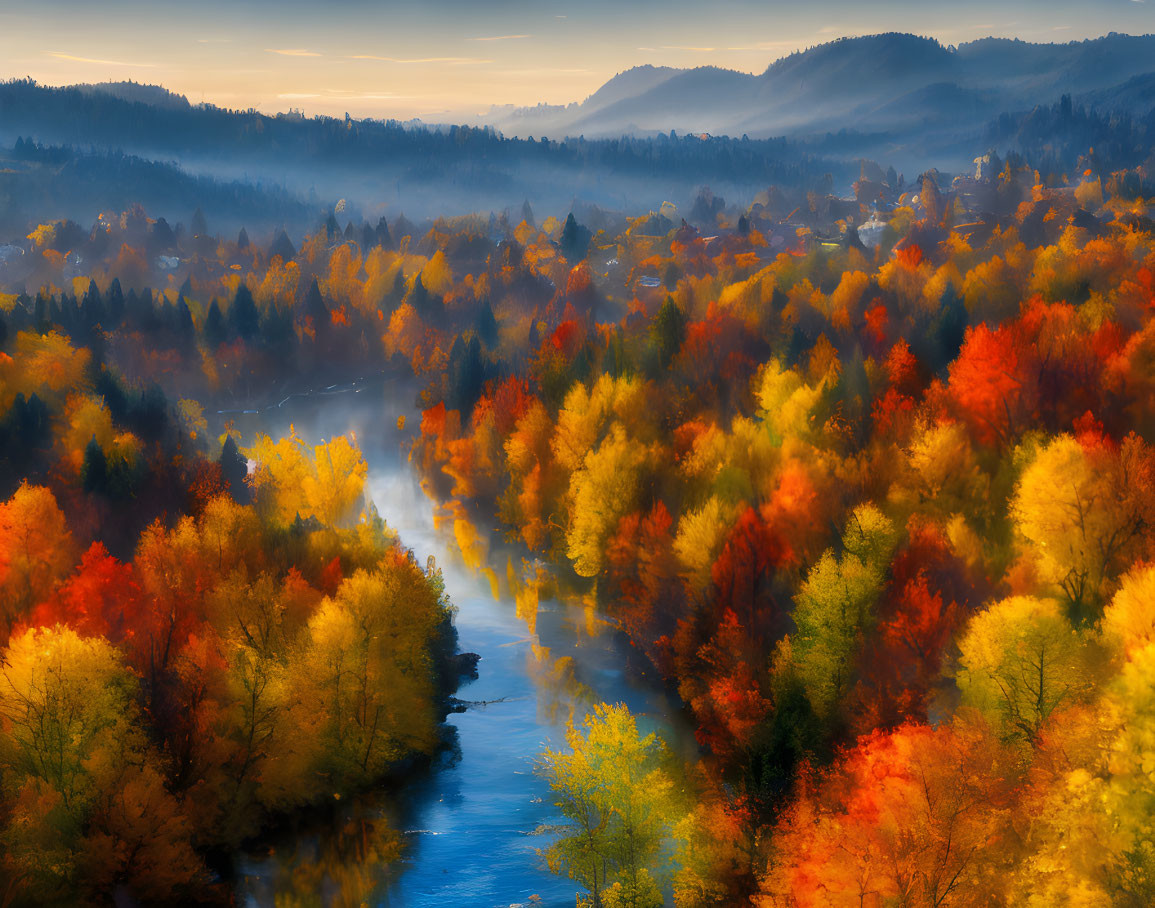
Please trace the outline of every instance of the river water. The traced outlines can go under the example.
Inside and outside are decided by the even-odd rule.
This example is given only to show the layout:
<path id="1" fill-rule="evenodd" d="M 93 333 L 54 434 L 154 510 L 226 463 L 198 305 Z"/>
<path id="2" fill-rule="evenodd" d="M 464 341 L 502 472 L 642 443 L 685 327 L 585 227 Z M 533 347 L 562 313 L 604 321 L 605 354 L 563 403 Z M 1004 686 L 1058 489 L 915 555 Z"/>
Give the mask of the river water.
<path id="1" fill-rule="evenodd" d="M 437 506 L 423 491 L 402 450 L 418 420 L 411 391 L 375 380 L 363 386 L 292 399 L 276 408 L 232 416 L 247 443 L 255 431 L 284 435 L 291 426 L 307 442 L 353 431 L 369 465 L 368 492 L 381 514 L 422 561 L 431 554 L 442 568 L 448 593 L 455 607 L 460 650 L 480 654 L 479 679 L 463 684 L 457 697 L 475 705 L 448 717 L 447 746 L 430 768 L 400 786 L 369 793 L 328 816 L 274 832 L 260 848 L 239 856 L 238 902 L 245 905 L 498 906 L 573 906 L 580 886 L 550 873 L 537 853 L 550 839 L 536 830 L 559 821 L 546 784 L 534 772 L 535 757 L 544 747 L 564 745 L 567 718 L 579 718 L 592 701 L 628 703 L 644 730 L 659 730 L 676 746 L 689 747 L 675 708 L 655 680 L 623 669 L 630 649 L 583 604 L 544 599 L 518 607 L 507 579 L 508 565 L 525 574 L 524 560 L 482 529 L 478 536 L 491 576 L 464 562 L 449 521 L 437 520 Z M 398 430 L 397 416 L 406 415 L 410 430 Z"/>

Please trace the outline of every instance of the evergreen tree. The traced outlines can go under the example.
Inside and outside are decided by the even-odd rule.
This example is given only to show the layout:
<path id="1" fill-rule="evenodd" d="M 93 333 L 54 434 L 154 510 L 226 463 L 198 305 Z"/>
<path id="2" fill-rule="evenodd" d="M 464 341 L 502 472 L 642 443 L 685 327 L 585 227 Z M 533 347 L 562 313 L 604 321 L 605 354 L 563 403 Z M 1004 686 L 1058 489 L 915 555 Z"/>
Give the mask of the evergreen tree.
<path id="1" fill-rule="evenodd" d="M 330 313 L 321 293 L 316 278 L 314 277 L 306 293 L 303 305 L 304 316 L 309 319 L 318 337 L 327 330 L 330 320 Z"/>
<path id="2" fill-rule="evenodd" d="M 247 459 L 241 454 L 232 435 L 226 437 L 219 460 L 223 478 L 228 485 L 230 493 L 236 502 L 247 505 L 250 497 L 250 492 L 246 482 L 248 471 Z"/>
<path id="3" fill-rule="evenodd" d="M 420 316 L 424 317 L 428 316 L 432 307 L 431 295 L 425 287 L 419 273 L 415 279 L 412 289 L 409 295 L 409 302 Z"/>
<path id="4" fill-rule="evenodd" d="M 377 245 L 387 249 L 392 247 L 392 239 L 389 227 L 385 217 L 381 217 L 375 229 Z"/>
<path id="5" fill-rule="evenodd" d="M 8 411 L 0 421 L 0 456 L 8 459 L 18 476 L 25 474 L 32 465 L 35 451 L 47 447 L 51 439 L 50 430 L 51 424 L 49 411 L 37 394 L 33 393 L 26 399 L 23 393 L 18 393 Z"/>
<path id="6" fill-rule="evenodd" d="M 114 372 L 104 368 L 96 378 L 94 384 L 95 393 L 102 397 L 112 416 L 114 422 L 124 422 L 127 418 L 129 410 L 128 396 L 122 383 Z"/>
<path id="7" fill-rule="evenodd" d="M 148 441 L 159 441 L 168 426 L 168 402 L 164 390 L 154 381 L 130 405 L 126 420 L 140 437 Z"/>
<path id="8" fill-rule="evenodd" d="M 149 245 L 152 252 L 164 252 L 173 249 L 176 244 L 176 237 L 173 231 L 165 219 L 161 216 L 152 227 Z"/>
<path id="9" fill-rule="evenodd" d="M 686 335 L 686 322 L 685 315 L 672 297 L 668 295 L 653 324 L 652 335 L 657 349 L 659 364 L 662 370 L 666 370 L 681 348 Z"/>
<path id="10" fill-rule="evenodd" d="M 499 337 L 498 326 L 489 298 L 484 298 L 479 308 L 476 323 L 477 334 L 489 349 L 496 347 Z"/>
<path id="11" fill-rule="evenodd" d="M 247 342 L 251 342 L 259 336 L 260 318 L 253 296 L 247 285 L 241 283 L 238 287 L 233 301 L 229 309 L 228 316 L 229 327 L 238 336 Z"/>
<path id="12" fill-rule="evenodd" d="M 473 407 L 481 393 L 484 380 L 484 365 L 481 355 L 481 346 L 478 337 L 474 335 L 466 342 L 459 334 L 451 349 L 449 365 L 449 408 L 458 410 L 464 416 L 472 412 Z"/>
<path id="13" fill-rule="evenodd" d="M 43 333 L 48 331 L 51 325 L 50 318 L 51 318 L 49 298 L 42 290 L 37 295 L 35 300 L 33 314 L 33 322 L 36 331 Z"/>
<path id="14" fill-rule="evenodd" d="M 571 210 L 566 220 L 562 233 L 559 245 L 563 254 L 572 263 L 576 263 L 585 257 L 591 237 L 590 231 L 585 227 L 577 222 Z"/>
<path id="15" fill-rule="evenodd" d="M 105 307 L 107 315 L 107 324 L 110 329 L 118 327 L 123 319 L 126 307 L 125 299 L 119 278 L 114 278 L 110 284 L 105 297 Z"/>
<path id="16" fill-rule="evenodd" d="M 195 328 L 190 309 L 183 294 L 178 301 L 175 313 L 174 330 L 179 348 L 187 351 L 195 347 Z"/>
<path id="17" fill-rule="evenodd" d="M 285 355 L 289 355 L 292 343 L 295 336 L 293 326 L 291 313 L 274 305 L 270 305 L 262 319 L 261 326 L 261 336 L 265 344 L 273 351 L 279 351 Z"/>
<path id="18" fill-rule="evenodd" d="M 279 231 L 270 248 L 269 253 L 270 258 L 280 256 L 285 263 L 295 258 L 296 250 L 286 233 L 283 229 Z"/>
<path id="19" fill-rule="evenodd" d="M 85 449 L 82 470 L 82 482 L 85 492 L 102 494 L 107 491 L 108 481 L 108 469 L 106 457 L 100 445 L 94 435 Z"/>
<path id="20" fill-rule="evenodd" d="M 399 267 L 396 272 L 394 282 L 391 290 L 387 293 L 382 305 L 383 311 L 387 314 L 392 313 L 398 306 L 405 297 L 406 289 L 405 277 L 402 269 Z"/>
<path id="21" fill-rule="evenodd" d="M 213 297 L 206 317 L 203 331 L 206 342 L 214 349 L 224 342 L 227 334 L 224 319 L 220 310 L 217 300 Z"/>
<path id="22" fill-rule="evenodd" d="M 197 207 L 192 216 L 190 223 L 190 231 L 194 239 L 207 236 L 208 232 L 207 222 L 204 214 L 201 208 Z"/>
<path id="23" fill-rule="evenodd" d="M 85 327 L 90 329 L 104 320 L 104 305 L 101 293 L 95 281 L 90 279 L 89 285 L 81 303 L 82 322 Z"/>
<path id="24" fill-rule="evenodd" d="M 160 330 L 163 324 L 154 302 L 151 290 L 146 287 L 137 298 L 137 323 L 142 330 L 150 333 Z"/>

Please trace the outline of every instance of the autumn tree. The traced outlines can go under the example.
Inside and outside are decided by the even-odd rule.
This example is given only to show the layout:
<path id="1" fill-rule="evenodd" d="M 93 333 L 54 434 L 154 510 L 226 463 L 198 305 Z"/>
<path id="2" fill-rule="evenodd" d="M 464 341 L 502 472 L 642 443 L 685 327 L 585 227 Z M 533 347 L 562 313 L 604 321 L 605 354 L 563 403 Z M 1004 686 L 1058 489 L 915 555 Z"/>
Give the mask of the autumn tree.
<path id="1" fill-rule="evenodd" d="M 1119 445 L 1097 440 L 1080 441 L 1066 434 L 1041 447 L 1021 477 L 1009 510 L 1038 567 L 1041 578 L 1062 592 L 1075 619 L 1084 620 L 1095 617 L 1112 580 L 1137 555 L 1146 554 L 1155 518 L 1155 461 L 1147 445 L 1132 434 Z"/>
<path id="2" fill-rule="evenodd" d="M 1005 738 L 1033 742 L 1052 713 L 1063 704 L 1076 703 L 1086 695 L 1093 682 L 1093 655 L 1054 601 L 1018 596 L 995 603 L 973 618 L 960 642 L 960 666 L 957 679 L 965 703 L 981 710 L 995 723 Z"/>
<path id="3" fill-rule="evenodd" d="M 138 723 L 135 706 L 136 682 L 113 647 L 99 638 L 84 638 L 68 628 L 32 628 L 9 642 L 0 669 L 0 757 L 4 792 L 16 808 L 2 834 L 17 872 L 26 879 L 25 890 L 50 900 L 90 888 L 109 896 L 114 885 L 124 883 L 141 898 L 167 897 L 203 882 L 201 863 L 192 851 L 187 828 L 164 784 Z M 52 841 L 49 852 L 40 852 L 41 842 Z"/>
<path id="4" fill-rule="evenodd" d="M 672 780 L 663 766 L 664 745 L 655 733 L 640 735 L 635 718 L 624 705 L 597 704 L 579 729 L 571 726 L 567 733 L 568 751 L 548 749 L 541 754 L 539 769 L 555 796 L 555 805 L 565 819 L 557 838 L 544 852 L 551 871 L 568 875 L 588 890 L 587 904 L 593 908 L 655 908 L 663 903 L 660 891 L 651 871 L 672 821 Z"/>
<path id="5" fill-rule="evenodd" d="M 797 630 L 791 637 L 794 665 L 814 709 L 819 715 L 830 717 L 837 709 L 852 680 L 856 649 L 864 633 L 873 627 L 876 620 L 875 602 L 881 590 L 895 535 L 892 523 L 873 505 L 865 504 L 852 513 L 843 535 L 843 551 L 841 558 L 829 549 L 810 570 L 798 594 L 793 617 Z"/>
<path id="6" fill-rule="evenodd" d="M 866 736 L 828 773 L 811 775 L 803 782 L 797 799 L 778 824 L 768 872 L 758 904 L 765 906 L 856 906 L 888 903 L 915 906 L 980 906 L 1004 902 L 1007 869 L 1014 840 L 1012 819 L 1015 760 L 983 724 L 957 719 L 936 729 L 923 725 L 904 725 L 892 732 Z"/>
<path id="7" fill-rule="evenodd" d="M 430 751 L 435 744 L 434 717 L 429 709 L 435 677 L 428 650 L 435 633 L 447 617 L 436 574 L 423 572 L 407 555 L 395 550 L 377 572 L 358 571 L 343 581 L 335 596 L 324 600 L 309 621 L 302 667 L 307 673 L 307 697 L 324 720 L 321 732 L 326 757 L 324 771 L 340 784 L 375 778 L 396 759 L 411 751 Z"/>
<path id="8" fill-rule="evenodd" d="M 633 506 L 648 454 L 645 448 L 631 441 L 621 425 L 615 424 L 597 449 L 589 451 L 571 477 L 569 490 L 570 524 L 567 534 L 567 553 L 577 574 L 586 577 L 596 576 L 602 571 L 606 543 L 621 517 Z"/>
<path id="9" fill-rule="evenodd" d="M 993 330 L 984 323 L 967 330 L 965 340 L 957 358 L 949 366 L 948 392 L 961 417 L 966 421 L 980 442 L 1004 447 L 1030 424 L 1038 403 L 1036 382 L 1037 372 L 1031 351 L 1019 343 L 1009 325 L 1001 325 Z"/>
<path id="10" fill-rule="evenodd" d="M 9 500 L 0 505 L 0 608 L 8 633 L 22 615 L 47 596 L 72 565 L 73 551 L 70 531 L 51 491 L 41 486 L 29 486 L 24 482 Z"/>

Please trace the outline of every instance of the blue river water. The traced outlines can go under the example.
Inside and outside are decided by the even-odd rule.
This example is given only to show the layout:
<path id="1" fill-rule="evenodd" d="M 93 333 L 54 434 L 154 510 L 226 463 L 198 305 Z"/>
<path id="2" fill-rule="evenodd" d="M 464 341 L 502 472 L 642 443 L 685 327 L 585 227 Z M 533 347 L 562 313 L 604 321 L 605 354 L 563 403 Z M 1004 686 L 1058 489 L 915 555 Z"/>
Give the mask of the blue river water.
<path id="1" fill-rule="evenodd" d="M 675 707 L 655 680 L 624 671 L 628 647 L 612 632 L 595 632 L 601 622 L 581 604 L 542 599 L 536 608 L 518 608 L 505 577 L 511 557 L 520 570 L 523 560 L 483 530 L 480 538 L 497 583 L 497 598 L 490 577 L 466 564 L 454 540 L 451 522 L 435 520 L 436 505 L 424 492 L 401 449 L 417 418 L 411 393 L 370 385 L 359 391 L 302 398 L 257 414 L 239 414 L 234 420 L 248 442 L 251 432 L 285 433 L 292 427 L 307 442 L 353 431 L 369 463 L 368 492 L 382 515 L 420 559 L 435 556 L 455 608 L 460 650 L 480 654 L 479 677 L 463 685 L 457 696 L 473 705 L 447 718 L 449 744 L 431 767 L 400 785 L 369 793 L 328 817 L 271 833 L 265 846 L 240 856 L 237 901 L 243 905 L 472 906 L 487 908 L 572 906 L 581 887 L 549 872 L 538 852 L 549 843 L 548 826 L 559 821 L 546 784 L 534 771 L 536 755 L 545 747 L 564 746 L 567 719 L 579 719 L 592 701 L 626 702 L 646 730 L 658 729 L 676 746 L 685 740 Z M 410 431 L 398 430 L 396 418 L 405 413 Z M 383 825 L 387 845 L 374 847 Z"/>

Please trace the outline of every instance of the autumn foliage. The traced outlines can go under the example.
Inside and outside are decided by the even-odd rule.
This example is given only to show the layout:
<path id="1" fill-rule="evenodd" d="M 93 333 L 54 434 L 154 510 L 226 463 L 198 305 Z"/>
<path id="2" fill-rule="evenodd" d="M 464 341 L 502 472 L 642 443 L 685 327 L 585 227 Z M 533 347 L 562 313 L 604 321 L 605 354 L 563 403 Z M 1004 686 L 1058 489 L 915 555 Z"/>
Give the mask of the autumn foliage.
<path id="1" fill-rule="evenodd" d="M 563 822 L 545 860 L 587 890 L 591 906 L 660 904 L 665 883 L 679 905 L 1146 905 L 1155 902 L 1152 761 L 1155 661 L 1155 233 L 1143 202 L 1111 194 L 1128 175 L 1045 180 L 1015 159 L 986 184 L 891 186 L 876 211 L 845 200 L 825 239 L 791 224 L 770 193 L 745 209 L 712 208 L 709 237 L 687 222 L 661 231 L 602 212 L 596 234 L 569 219 L 444 218 L 422 230 L 327 224 L 295 248 L 286 236 L 267 251 L 221 239 L 216 251 L 147 290 L 148 262 L 133 250 L 160 227 L 127 212 L 88 278 L 65 278 L 67 224 L 32 230 L 42 291 L 14 298 L 0 343 L 0 629 L 0 866 L 23 901 L 99 900 L 121 884 L 145 901 L 214 893 L 200 856 L 252 836 L 267 818 L 363 785 L 434 746 L 448 610 L 435 566 L 419 566 L 364 499 L 369 469 L 353 437 L 210 437 L 207 415 L 291 378 L 383 370 L 419 385 L 410 458 L 476 568 L 484 551 L 466 511 L 488 514 L 533 569 L 507 574 L 532 638 L 541 577 L 584 603 L 585 633 L 619 633 L 629 645 L 628 673 L 659 679 L 681 701 L 696 751 L 674 755 L 622 706 L 599 705 L 542 762 Z M 877 246 L 856 229 L 877 217 Z"/>

